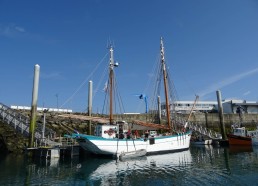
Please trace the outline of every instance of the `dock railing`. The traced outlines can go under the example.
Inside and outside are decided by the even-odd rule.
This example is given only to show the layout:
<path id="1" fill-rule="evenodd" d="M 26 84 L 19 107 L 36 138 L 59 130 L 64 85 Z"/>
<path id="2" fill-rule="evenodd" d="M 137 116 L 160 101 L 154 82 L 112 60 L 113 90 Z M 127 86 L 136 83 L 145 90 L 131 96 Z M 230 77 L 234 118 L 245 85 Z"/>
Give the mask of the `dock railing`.
<path id="1" fill-rule="evenodd" d="M 7 106 L 1 103 L 0 104 L 0 121 L 1 121 L 6 124 L 7 124 L 13 128 L 18 132 L 24 136 L 28 138 L 29 134 L 30 118 Z M 48 128 L 45 128 L 45 136 L 48 136 L 45 138 L 44 139 L 42 134 L 43 130 L 43 125 L 39 123 L 36 123 L 35 136 L 36 142 L 35 146 L 42 144 L 45 144 L 49 146 L 57 146 L 61 144 L 52 140 L 55 138 L 55 131 L 52 130 Z"/>
<path id="2" fill-rule="evenodd" d="M 188 122 L 188 123 L 187 127 L 192 130 L 199 133 L 212 139 L 219 139 L 221 138 L 221 134 L 218 133 L 210 129 L 207 129 L 207 128 L 200 125 L 195 124 L 191 122 Z M 176 122 L 182 124 L 180 125 L 184 125 L 187 121 L 184 118 L 180 117 L 177 117 L 176 120 Z"/>

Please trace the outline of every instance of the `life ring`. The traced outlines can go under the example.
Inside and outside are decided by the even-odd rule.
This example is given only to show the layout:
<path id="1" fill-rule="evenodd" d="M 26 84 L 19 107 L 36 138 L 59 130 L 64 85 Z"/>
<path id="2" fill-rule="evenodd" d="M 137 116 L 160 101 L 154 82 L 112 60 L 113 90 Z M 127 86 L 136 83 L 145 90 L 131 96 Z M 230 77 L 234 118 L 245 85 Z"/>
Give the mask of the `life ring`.
<path id="1" fill-rule="evenodd" d="M 108 132 L 108 135 L 111 136 L 114 132 L 111 128 Z"/>

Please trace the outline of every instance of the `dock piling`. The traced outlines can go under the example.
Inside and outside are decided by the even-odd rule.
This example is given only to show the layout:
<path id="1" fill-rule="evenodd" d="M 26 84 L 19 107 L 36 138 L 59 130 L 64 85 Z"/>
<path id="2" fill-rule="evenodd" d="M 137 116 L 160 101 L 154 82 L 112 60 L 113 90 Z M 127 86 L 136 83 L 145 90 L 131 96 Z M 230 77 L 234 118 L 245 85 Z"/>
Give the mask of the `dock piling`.
<path id="1" fill-rule="evenodd" d="M 34 79 L 33 86 L 32 99 L 31 114 L 31 118 L 29 130 L 29 147 L 33 147 L 35 134 L 36 117 L 37 115 L 37 106 L 38 94 L 39 76 L 40 66 L 37 64 L 36 63 L 34 70 Z"/>
<path id="2" fill-rule="evenodd" d="M 226 138 L 225 127 L 224 123 L 223 110 L 221 99 L 221 94 L 220 90 L 218 90 L 216 91 L 218 104 L 219 115 L 220 123 L 220 127 L 223 141 L 224 140 L 228 139 Z"/>

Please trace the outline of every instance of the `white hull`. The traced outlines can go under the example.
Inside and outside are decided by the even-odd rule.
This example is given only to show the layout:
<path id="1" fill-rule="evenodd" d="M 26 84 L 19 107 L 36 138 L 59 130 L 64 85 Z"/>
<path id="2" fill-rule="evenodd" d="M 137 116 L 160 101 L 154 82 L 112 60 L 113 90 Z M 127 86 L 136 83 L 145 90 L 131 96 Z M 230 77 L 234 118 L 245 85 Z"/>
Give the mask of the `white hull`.
<path id="1" fill-rule="evenodd" d="M 114 138 L 112 139 L 107 139 L 102 137 L 92 136 L 80 134 L 78 136 L 78 141 L 81 147 L 85 150 L 95 154 L 106 155 L 117 155 L 123 152 L 128 152 L 143 149 L 147 150 L 147 154 L 152 154 L 168 152 L 173 151 L 180 151 L 188 149 L 190 145 L 191 132 L 187 132 L 189 133 L 184 133 L 176 135 L 166 136 L 161 136 L 144 140 L 143 138 L 139 139 L 118 139 Z"/>

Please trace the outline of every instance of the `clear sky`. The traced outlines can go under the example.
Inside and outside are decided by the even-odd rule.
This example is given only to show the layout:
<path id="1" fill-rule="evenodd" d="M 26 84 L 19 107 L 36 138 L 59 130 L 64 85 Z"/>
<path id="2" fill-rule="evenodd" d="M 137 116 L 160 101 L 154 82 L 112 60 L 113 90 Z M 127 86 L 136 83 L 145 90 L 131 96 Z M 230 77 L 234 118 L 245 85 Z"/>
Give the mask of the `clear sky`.
<path id="1" fill-rule="evenodd" d="M 100 112 L 103 106 L 104 94 L 102 90 L 106 80 L 102 74 L 108 65 L 108 55 L 107 42 L 112 41 L 115 47 L 114 52 L 115 59 L 121 64 L 116 70 L 118 87 L 126 112 L 144 112 L 143 100 L 138 99 L 132 94 L 139 93 L 149 94 L 148 88 L 153 71 L 153 67 L 159 58 L 160 36 L 164 38 L 166 60 L 173 78 L 179 99 L 193 101 L 196 94 L 200 96 L 200 100 L 216 101 L 216 90 L 221 90 L 222 99 L 236 98 L 251 101 L 258 101 L 258 0 L 169 0 L 143 0 L 139 1 L 131 0 L 0 0 L 0 62 L 1 66 L 0 79 L 0 102 L 7 105 L 31 105 L 34 67 L 35 63 L 40 65 L 40 76 L 38 106 L 67 108 L 82 112 L 86 110 L 88 98 L 88 81 L 92 79 L 94 89 L 93 112 Z"/>

